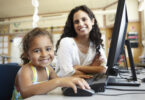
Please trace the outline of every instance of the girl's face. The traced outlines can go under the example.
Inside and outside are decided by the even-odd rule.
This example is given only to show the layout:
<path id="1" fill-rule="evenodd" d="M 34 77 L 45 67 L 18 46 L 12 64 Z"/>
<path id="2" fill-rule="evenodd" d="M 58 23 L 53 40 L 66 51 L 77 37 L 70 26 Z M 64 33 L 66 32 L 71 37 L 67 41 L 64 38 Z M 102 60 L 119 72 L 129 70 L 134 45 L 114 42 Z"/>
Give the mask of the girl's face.
<path id="1" fill-rule="evenodd" d="M 30 44 L 30 47 L 28 51 L 28 55 L 29 59 L 32 63 L 34 66 L 41 67 L 47 67 L 52 61 L 54 57 L 54 54 L 53 45 L 49 37 L 50 36 L 44 35 L 40 35 L 42 36 L 38 36 L 34 37 L 34 38 Z"/>
<path id="2" fill-rule="evenodd" d="M 74 28 L 78 36 L 89 36 L 90 31 L 92 30 L 92 26 L 94 25 L 94 19 L 91 20 L 87 13 L 81 10 L 77 11 L 74 15 L 73 20 Z"/>

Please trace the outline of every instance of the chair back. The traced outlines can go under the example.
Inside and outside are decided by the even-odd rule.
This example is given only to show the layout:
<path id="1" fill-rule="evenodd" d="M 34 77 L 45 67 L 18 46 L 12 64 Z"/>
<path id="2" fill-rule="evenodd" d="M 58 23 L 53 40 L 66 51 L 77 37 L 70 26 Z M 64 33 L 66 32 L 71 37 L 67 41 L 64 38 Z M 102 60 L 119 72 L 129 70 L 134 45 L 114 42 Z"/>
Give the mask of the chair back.
<path id="1" fill-rule="evenodd" d="M 20 68 L 21 67 L 17 64 L 13 63 L 11 64 L 0 64 L 0 100 L 11 100 L 12 94 L 14 88 L 15 78 L 17 73 Z"/>

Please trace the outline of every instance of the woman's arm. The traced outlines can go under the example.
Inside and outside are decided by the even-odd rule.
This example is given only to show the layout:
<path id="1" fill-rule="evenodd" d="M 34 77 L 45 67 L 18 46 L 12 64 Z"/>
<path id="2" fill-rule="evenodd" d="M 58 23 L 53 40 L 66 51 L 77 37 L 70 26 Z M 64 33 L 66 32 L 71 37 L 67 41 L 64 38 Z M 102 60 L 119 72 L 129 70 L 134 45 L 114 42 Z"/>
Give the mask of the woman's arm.
<path id="1" fill-rule="evenodd" d="M 103 73 L 107 72 L 106 71 L 106 67 L 102 66 L 75 66 L 75 69 L 84 73 L 89 74 Z"/>
<path id="2" fill-rule="evenodd" d="M 60 70 L 57 71 L 57 75 L 61 77 L 67 76 L 71 76 L 73 75 L 75 71 L 73 67 L 75 62 L 74 59 L 76 60 L 77 59 L 73 57 L 77 57 L 75 53 L 75 48 L 76 48 L 74 44 L 73 45 L 73 41 L 72 38 L 64 38 L 60 41 L 60 45 L 57 52 L 57 57 L 58 65 L 57 63 L 58 67 L 57 65 L 58 68 L 56 68 Z"/>
<path id="3" fill-rule="evenodd" d="M 77 73 L 78 70 L 79 71 L 83 73 L 90 74 L 103 73 L 105 73 L 107 68 L 106 67 L 106 55 L 105 57 L 102 50 L 102 55 L 98 56 L 100 55 L 96 55 L 92 62 L 89 66 L 74 66 L 74 67 Z"/>
<path id="4" fill-rule="evenodd" d="M 75 70 L 75 72 L 72 76 L 78 77 L 86 79 L 88 78 L 92 78 L 94 76 L 90 75 L 85 75 L 87 74 L 83 72 L 78 70 Z"/>

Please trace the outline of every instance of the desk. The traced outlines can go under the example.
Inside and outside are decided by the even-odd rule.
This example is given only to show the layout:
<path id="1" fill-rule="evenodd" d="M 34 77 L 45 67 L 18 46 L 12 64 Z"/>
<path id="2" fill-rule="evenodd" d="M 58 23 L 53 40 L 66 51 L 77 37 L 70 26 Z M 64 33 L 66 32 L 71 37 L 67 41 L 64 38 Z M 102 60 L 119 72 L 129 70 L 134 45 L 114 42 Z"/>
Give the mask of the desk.
<path id="1" fill-rule="evenodd" d="M 101 93 L 96 93 L 95 95 L 88 97 L 71 97 L 63 96 L 60 88 L 58 88 L 45 95 L 39 95 L 33 96 L 25 100 L 143 100 L 145 97 L 145 90 L 144 92 L 134 91 L 122 91 L 112 90 L 106 89 L 105 92 Z M 145 83 L 144 83 L 139 87 L 114 87 L 117 88 L 122 88 L 120 89 L 124 88 L 127 89 L 125 88 L 130 89 L 145 89 Z M 119 94 L 123 94 L 125 95 L 113 96 L 106 96 L 106 94 L 110 94 L 108 95 L 113 94 L 111 95 Z M 124 94 L 126 93 L 143 93 L 141 94 Z"/>
<path id="2" fill-rule="evenodd" d="M 100 93 L 96 93 L 95 95 L 87 97 L 71 97 L 63 96 L 62 93 L 61 88 L 56 88 L 56 89 L 52 91 L 45 95 L 39 95 L 33 96 L 27 99 L 24 100 L 141 100 L 145 99 L 145 91 L 122 91 L 107 89 L 106 88 L 105 92 Z M 134 87 L 122 86 L 107 86 L 107 88 L 112 88 L 127 89 L 143 89 L 145 90 L 145 83 L 140 83 L 142 84 L 138 87 Z M 114 95 L 121 94 L 123 95 L 115 96 L 106 96 L 107 94 L 112 95 L 110 94 Z M 139 78 L 143 78 L 145 76 L 143 75 L 138 75 Z M 141 94 L 138 94 L 139 93 Z"/>

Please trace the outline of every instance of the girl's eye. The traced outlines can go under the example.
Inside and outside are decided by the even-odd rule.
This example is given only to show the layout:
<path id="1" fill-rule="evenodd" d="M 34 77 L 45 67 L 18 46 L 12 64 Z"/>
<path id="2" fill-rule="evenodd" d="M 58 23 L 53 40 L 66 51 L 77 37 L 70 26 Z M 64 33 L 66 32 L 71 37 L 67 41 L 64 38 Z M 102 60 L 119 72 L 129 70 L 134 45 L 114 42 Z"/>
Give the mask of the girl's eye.
<path id="1" fill-rule="evenodd" d="M 48 51 L 50 51 L 52 49 L 49 47 L 45 49 Z"/>
<path id="2" fill-rule="evenodd" d="M 38 49 L 34 49 L 33 52 L 38 53 L 41 51 Z"/>

